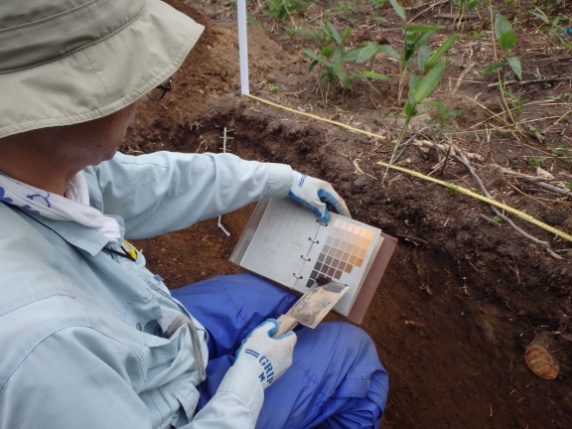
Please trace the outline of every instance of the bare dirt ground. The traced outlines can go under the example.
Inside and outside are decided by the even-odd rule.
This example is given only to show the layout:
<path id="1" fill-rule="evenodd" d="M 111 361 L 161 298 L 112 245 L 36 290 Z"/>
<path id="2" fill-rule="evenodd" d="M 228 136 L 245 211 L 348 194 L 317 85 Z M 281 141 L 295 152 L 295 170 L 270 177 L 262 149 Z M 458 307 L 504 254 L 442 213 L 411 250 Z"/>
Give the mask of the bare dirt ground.
<path id="1" fill-rule="evenodd" d="M 309 11 L 278 24 L 263 14 L 264 2 L 249 3 L 249 11 L 259 24 L 248 27 L 251 93 L 271 101 L 381 135 L 376 139 L 239 96 L 237 18 L 231 4 L 205 1 L 169 2 L 207 27 L 182 69 L 174 77 L 174 90 L 160 105 L 146 102 L 123 150 L 134 153 L 162 150 L 194 152 L 221 152 L 223 131 L 227 127 L 229 151 L 245 158 L 290 164 L 296 169 L 331 181 L 347 202 L 355 218 L 381 228 L 400 242 L 362 326 L 371 336 L 390 375 L 390 396 L 381 426 L 388 428 L 572 428 L 572 294 L 572 243 L 514 216 L 508 216 L 522 229 L 551 248 L 535 242 L 496 217 L 488 204 L 405 174 L 390 171 L 382 185 L 383 168 L 375 162 L 389 160 L 399 130 L 397 96 L 399 65 L 384 55 L 377 55 L 371 67 L 393 78 L 376 84 L 379 96 L 364 84 L 356 84 L 351 92 L 335 87 L 330 91 L 327 104 L 316 86 L 316 76 L 308 73 L 309 58 L 300 52 L 301 38 L 287 37 L 285 27 L 319 21 L 334 3 L 318 0 Z M 548 192 L 532 182 L 503 174 L 497 166 L 536 177 L 536 165 L 554 176 L 553 184 L 572 182 L 570 70 L 572 54 L 549 37 L 528 12 L 534 4 L 557 2 L 493 1 L 495 9 L 520 23 L 516 51 L 523 65 L 523 80 L 539 80 L 543 82 L 510 86 L 520 101 L 518 112 L 522 133 L 491 117 L 501 112 L 495 74 L 478 76 L 495 57 L 487 7 L 460 23 L 451 19 L 451 2 L 402 1 L 415 23 L 443 24 L 442 40 L 455 31 L 465 34 L 449 52 L 445 75 L 432 98 L 461 112 L 444 131 L 417 119 L 408 133 L 408 143 L 396 164 L 478 192 L 482 191 L 467 166 L 437 150 L 434 144 L 453 144 L 471 156 L 470 166 L 494 198 L 568 234 L 572 233 L 572 201 L 568 195 Z M 161 274 L 172 289 L 219 274 L 241 272 L 227 260 L 252 209 L 248 207 L 221 218 L 231 237 L 224 235 L 214 219 L 166 236 L 136 242 L 148 258 L 150 269 Z M 366 2 L 354 2 L 362 8 L 345 16 L 353 21 L 352 43 L 373 39 L 401 49 L 403 27 L 388 4 L 382 11 L 388 22 L 372 21 Z M 523 360 L 526 347 L 540 335 L 561 367 L 557 379 L 549 381 L 536 376 Z M 560 13 L 570 15 L 572 9 L 562 1 Z M 338 18 L 335 25 L 349 25 Z"/>

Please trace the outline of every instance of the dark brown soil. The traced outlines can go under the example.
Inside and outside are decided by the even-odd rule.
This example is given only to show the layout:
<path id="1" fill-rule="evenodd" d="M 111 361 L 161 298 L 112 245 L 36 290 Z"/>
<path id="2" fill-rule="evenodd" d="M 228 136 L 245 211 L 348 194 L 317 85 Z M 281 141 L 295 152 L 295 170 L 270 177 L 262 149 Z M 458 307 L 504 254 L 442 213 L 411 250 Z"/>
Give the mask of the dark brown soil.
<path id="1" fill-rule="evenodd" d="M 355 218 L 381 228 L 400 242 L 362 326 L 371 335 L 390 374 L 390 397 L 381 425 L 388 428 L 572 428 L 572 327 L 572 243 L 511 215 L 516 224 L 535 238 L 549 243 L 552 254 L 505 223 L 496 221 L 488 204 L 402 173 L 390 172 L 382 185 L 383 168 L 375 162 L 389 160 L 400 127 L 385 115 L 397 116 L 397 63 L 378 57 L 372 67 L 395 78 L 377 85 L 382 96 L 357 83 L 351 92 L 333 87 L 327 104 L 316 88 L 316 76 L 307 72 L 308 62 L 300 51 L 299 39 L 287 38 L 282 25 L 261 15 L 264 2 L 249 7 L 260 25 L 248 27 L 251 92 L 262 98 L 385 136 L 380 140 L 239 96 L 237 19 L 230 5 L 195 1 L 192 6 L 170 1 L 207 27 L 204 34 L 180 71 L 174 77 L 175 90 L 161 104 L 145 103 L 123 149 L 132 153 L 165 150 L 192 152 L 221 152 L 223 131 L 227 127 L 229 150 L 244 158 L 291 164 L 295 169 L 331 181 L 347 202 Z M 554 149 L 570 146 L 570 81 L 565 80 L 572 58 L 565 49 L 550 41 L 527 12 L 534 2 L 518 1 L 511 8 L 498 1 L 505 15 L 519 18 L 526 30 L 519 33 L 518 51 L 526 80 L 535 76 L 560 78 L 549 83 L 514 86 L 521 100 L 520 120 L 546 132 L 542 134 L 510 132 L 490 116 L 500 111 L 498 90 L 491 86 L 497 75 L 477 76 L 494 57 L 486 7 L 481 18 L 463 25 L 465 35 L 481 31 L 486 37 L 467 37 L 454 44 L 445 76 L 433 98 L 462 112 L 444 133 L 417 120 L 407 136 L 413 138 L 396 164 L 430 175 L 440 158 L 435 148 L 420 146 L 420 142 L 453 143 L 466 153 L 478 155 L 470 164 L 494 198 L 562 231 L 572 234 L 572 203 L 569 197 L 544 192 L 536 185 L 503 175 L 493 164 L 531 175 L 531 157 L 545 157 L 541 167 L 566 183 L 572 180 L 571 156 L 556 156 Z M 161 274 L 172 289 L 219 274 L 242 271 L 227 260 L 253 207 L 248 207 L 222 217 L 222 224 L 232 232 L 228 238 L 213 219 L 175 233 L 136 242 L 146 255 L 151 269 Z M 543 380 L 530 371 L 524 360 L 525 347 L 541 334 L 550 338 L 561 369 L 556 381 Z M 367 21 L 366 8 L 353 14 L 355 39 L 383 40 L 400 50 L 401 27 L 387 4 L 387 24 Z M 452 158 L 432 176 L 480 192 L 477 184 L 465 165 Z M 425 2 L 408 1 L 409 16 L 422 13 L 415 23 L 434 23 L 451 9 L 447 2 L 431 6 Z M 322 1 L 309 12 L 317 16 L 333 3 Z M 446 32 L 459 31 L 447 17 L 442 19 Z M 295 16 L 292 20 L 310 22 L 313 16 Z M 472 62 L 473 71 L 456 82 Z"/>

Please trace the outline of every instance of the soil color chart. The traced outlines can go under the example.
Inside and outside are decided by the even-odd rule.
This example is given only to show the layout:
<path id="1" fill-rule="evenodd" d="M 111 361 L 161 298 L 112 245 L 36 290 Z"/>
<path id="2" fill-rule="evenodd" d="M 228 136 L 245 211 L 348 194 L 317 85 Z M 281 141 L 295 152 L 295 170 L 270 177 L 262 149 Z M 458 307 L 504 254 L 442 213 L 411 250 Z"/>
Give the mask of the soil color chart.
<path id="1" fill-rule="evenodd" d="M 290 289 L 303 293 L 316 283 L 324 284 L 332 280 L 351 287 L 334 308 L 339 314 L 348 315 L 384 240 L 381 230 L 358 221 L 332 213 L 329 223 L 318 222 L 314 213 L 286 198 L 267 200 L 258 204 L 231 256 L 230 260 L 248 270 L 263 276 Z"/>
<path id="2" fill-rule="evenodd" d="M 355 224 L 355 222 L 350 222 L 341 217 L 335 217 L 329 224 L 327 230 L 327 237 L 307 282 L 305 287 L 312 287 L 319 277 L 323 277 L 332 280 L 340 281 L 343 273 L 351 274 L 355 267 L 360 268 L 364 265 L 364 261 L 368 251 L 376 235 L 374 231 Z"/>

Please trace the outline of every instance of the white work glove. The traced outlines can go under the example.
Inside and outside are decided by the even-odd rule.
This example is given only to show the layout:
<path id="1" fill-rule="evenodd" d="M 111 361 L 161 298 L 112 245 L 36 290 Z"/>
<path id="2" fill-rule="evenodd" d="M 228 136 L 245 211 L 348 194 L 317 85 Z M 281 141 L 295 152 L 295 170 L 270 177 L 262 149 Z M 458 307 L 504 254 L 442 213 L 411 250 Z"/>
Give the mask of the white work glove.
<path id="1" fill-rule="evenodd" d="M 295 333 L 291 331 L 277 338 L 272 338 L 272 336 L 278 329 L 278 322 L 274 319 L 268 319 L 254 329 L 243 341 L 236 353 L 237 357 L 234 366 L 244 367 L 245 370 L 252 371 L 258 376 L 264 390 L 281 376 L 291 366 L 294 346 L 297 340 Z"/>
<path id="2" fill-rule="evenodd" d="M 328 182 L 302 174 L 294 170 L 292 173 L 291 185 L 289 193 L 290 198 L 305 207 L 313 211 L 321 222 L 328 222 L 331 216 L 329 210 L 332 210 L 343 216 L 351 217 L 348 209 L 344 201 Z"/>

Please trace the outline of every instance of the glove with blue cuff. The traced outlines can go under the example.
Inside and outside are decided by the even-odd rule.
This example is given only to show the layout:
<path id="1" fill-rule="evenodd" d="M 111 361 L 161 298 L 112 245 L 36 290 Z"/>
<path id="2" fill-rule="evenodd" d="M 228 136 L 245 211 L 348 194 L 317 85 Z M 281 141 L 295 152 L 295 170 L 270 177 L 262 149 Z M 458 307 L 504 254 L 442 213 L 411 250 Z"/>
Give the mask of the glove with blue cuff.
<path id="1" fill-rule="evenodd" d="M 343 216 L 351 217 L 348 209 L 344 201 L 328 182 L 302 174 L 294 170 L 292 173 L 291 185 L 289 193 L 290 198 L 303 206 L 312 210 L 321 222 L 328 222 L 331 216 L 329 210 L 332 210 Z"/>
<path id="2" fill-rule="evenodd" d="M 268 319 L 253 330 L 243 341 L 236 353 L 237 358 L 233 366 L 240 366 L 257 374 L 262 385 L 263 389 L 267 388 L 285 372 L 291 366 L 294 346 L 297 340 L 295 333 L 291 331 L 277 338 L 271 338 L 278 329 L 278 322 L 274 319 Z"/>

